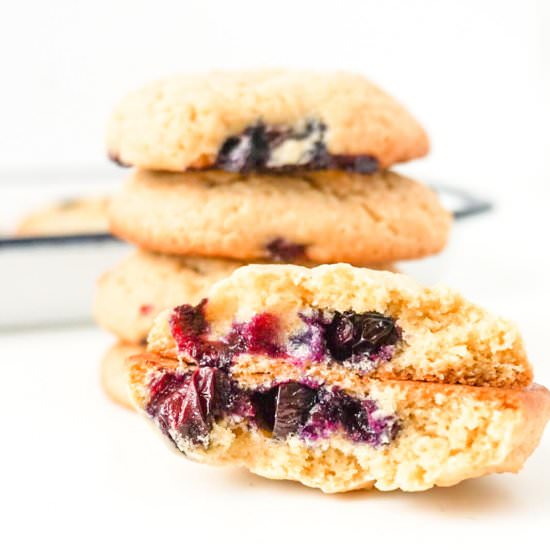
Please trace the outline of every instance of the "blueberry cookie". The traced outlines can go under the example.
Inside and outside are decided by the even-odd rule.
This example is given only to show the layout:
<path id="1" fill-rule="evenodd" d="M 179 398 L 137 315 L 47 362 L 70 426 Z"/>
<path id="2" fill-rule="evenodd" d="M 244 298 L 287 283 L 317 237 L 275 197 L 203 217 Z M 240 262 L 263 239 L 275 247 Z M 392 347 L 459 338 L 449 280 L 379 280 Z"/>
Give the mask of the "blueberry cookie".
<path id="1" fill-rule="evenodd" d="M 149 351 L 201 366 L 240 368 L 240 364 L 275 363 L 281 371 L 288 365 L 290 377 L 297 365 L 305 376 L 338 377 L 335 382 L 351 373 L 378 379 L 393 379 L 500 387 L 522 388 L 532 383 L 532 372 L 520 334 L 513 323 L 492 315 L 445 287 L 424 288 L 403 275 L 336 264 L 316 267 L 254 265 L 241 268 L 211 287 L 208 297 L 195 305 L 185 305 L 160 313 L 148 336 Z"/>
<path id="2" fill-rule="evenodd" d="M 370 175 L 330 171 L 279 175 L 232 174 L 218 171 L 177 174 L 162 172 L 137 171 L 132 173 L 121 193 L 114 197 L 110 211 L 111 231 L 120 237 L 148 249 L 163 253 L 225 257 L 251 261 L 256 259 L 319 263 L 344 262 L 363 266 L 421 257 L 439 252 L 446 243 L 452 218 L 430 189 L 405 177 L 387 171 Z"/>
<path id="3" fill-rule="evenodd" d="M 257 474 L 272 478 L 296 480 L 329 493 L 364 488 L 422 490 L 438 485 L 446 486 L 489 473 L 519 470 L 538 442 L 550 414 L 550 391 L 531 384 L 532 375 L 520 338 L 514 326 L 481 310 L 450 290 L 422 288 L 403 276 L 340 265 L 309 269 L 296 266 L 247 266 L 212 287 L 209 297 L 195 306 L 183 305 L 159 315 L 149 336 L 148 353 L 129 359 L 131 398 L 180 452 L 193 459 L 210 464 L 243 465 Z"/>
<path id="4" fill-rule="evenodd" d="M 233 172 L 337 169 L 369 173 L 396 163 L 425 155 L 429 148 L 428 138 L 420 125 L 398 102 L 360 75 L 339 72 L 331 73 L 276 70 L 241 72 L 216 72 L 175 77 L 153 83 L 125 98 L 115 110 L 108 126 L 107 144 L 110 157 L 121 164 L 157 170 L 180 171 L 191 169 L 215 168 Z"/>
<path id="5" fill-rule="evenodd" d="M 107 214 L 109 202 L 109 197 L 90 197 L 84 198 L 70 199 L 46 206 L 28 214 L 17 225 L 16 232 L 17 236 L 49 236 L 75 234 L 103 233 L 108 232 L 108 219 Z"/>
<path id="6" fill-rule="evenodd" d="M 186 256 L 173 256 L 148 252 L 144 250 L 137 250 L 103 275 L 98 281 L 94 304 L 94 316 L 100 326 L 113 333 L 123 342 L 136 343 L 144 342 L 155 317 L 164 309 L 183 303 L 198 303 L 207 293 L 211 285 L 226 276 L 230 275 L 235 269 L 244 265 L 242 262 L 224 259 Z M 377 269 L 394 270 L 392 265 L 382 265 Z"/>
<path id="7" fill-rule="evenodd" d="M 145 345 L 127 344 L 120 342 L 111 346 L 104 356 L 101 363 L 100 378 L 101 385 L 105 393 L 111 401 L 130 409 L 134 409 L 132 402 L 129 395 L 128 380 L 129 373 L 127 359 L 132 356 L 145 352 Z"/>

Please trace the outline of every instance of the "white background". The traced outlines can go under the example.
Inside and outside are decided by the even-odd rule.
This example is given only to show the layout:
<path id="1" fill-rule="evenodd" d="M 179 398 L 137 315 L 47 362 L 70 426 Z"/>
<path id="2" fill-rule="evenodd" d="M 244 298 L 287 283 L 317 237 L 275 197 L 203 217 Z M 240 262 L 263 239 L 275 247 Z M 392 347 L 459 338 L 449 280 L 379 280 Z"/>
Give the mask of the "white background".
<path id="1" fill-rule="evenodd" d="M 0 167 L 79 165 L 95 165 L 104 162 L 103 139 L 105 122 L 113 103 L 131 89 L 151 79 L 176 72 L 214 68 L 280 66 L 351 69 L 364 73 L 401 99 L 427 127 L 433 140 L 433 153 L 428 160 L 417 163 L 416 171 L 496 190 L 508 180 L 527 185 L 548 166 L 545 153 L 549 150 L 550 38 L 550 3 L 543 0 L 473 0 L 453 1 L 423 0 L 253 1 L 143 1 L 21 0 L 5 4 L 0 19 L 1 90 L 0 115 Z"/>
<path id="2" fill-rule="evenodd" d="M 402 167 L 403 171 L 471 189 L 497 200 L 498 208 L 489 216 L 457 224 L 448 250 L 440 258 L 405 268 L 425 280 L 441 280 L 462 290 L 467 296 L 519 322 L 540 382 L 550 384 L 548 341 L 549 203 L 550 2 L 522 1 L 287 1 L 256 2 L 230 1 L 27 1 L 3 3 L 0 24 L 0 185 L 12 185 L 18 172 L 32 173 L 37 182 L 59 169 L 100 171 L 104 168 L 103 133 L 110 107 L 126 91 L 150 79 L 175 72 L 223 67 L 283 66 L 350 69 L 363 72 L 403 101 L 428 128 L 434 148 L 429 158 Z M 550 519 L 550 435 L 519 476 L 498 476 L 420 495 L 378 494 L 328 497 L 293 484 L 268 482 L 241 472 L 203 468 L 169 454 L 138 419 L 104 400 L 97 383 L 98 360 L 110 339 L 95 328 L 72 328 L 0 333 L 0 367 L 2 371 L 0 481 L 0 546 L 7 548 L 145 547 L 243 548 L 358 547 L 484 548 L 494 544 L 501 548 L 547 544 Z M 0 186 L 0 212 L 13 216 L 15 204 Z M 34 185 L 28 199 L 36 202 L 40 193 Z"/>

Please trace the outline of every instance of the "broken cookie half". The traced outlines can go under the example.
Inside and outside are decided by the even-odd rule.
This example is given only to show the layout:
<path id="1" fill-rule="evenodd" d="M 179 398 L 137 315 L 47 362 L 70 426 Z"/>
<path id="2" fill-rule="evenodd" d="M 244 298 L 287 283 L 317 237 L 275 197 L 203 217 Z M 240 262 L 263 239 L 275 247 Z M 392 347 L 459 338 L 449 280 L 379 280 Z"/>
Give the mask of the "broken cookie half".
<path id="1" fill-rule="evenodd" d="M 160 315 L 149 335 L 148 353 L 129 358 L 131 394 L 136 404 L 184 455 L 204 463 L 242 465 L 256 473 L 270 478 L 292 479 L 331 493 L 363 488 L 422 490 L 438 485 L 445 486 L 493 472 L 517 471 L 536 446 L 550 414 L 550 391 L 532 384 L 532 372 L 520 337 L 513 324 L 491 315 L 447 289 L 421 287 L 404 276 L 338 264 L 311 269 L 295 266 L 247 266 L 216 284 L 200 304 L 179 306 Z"/>

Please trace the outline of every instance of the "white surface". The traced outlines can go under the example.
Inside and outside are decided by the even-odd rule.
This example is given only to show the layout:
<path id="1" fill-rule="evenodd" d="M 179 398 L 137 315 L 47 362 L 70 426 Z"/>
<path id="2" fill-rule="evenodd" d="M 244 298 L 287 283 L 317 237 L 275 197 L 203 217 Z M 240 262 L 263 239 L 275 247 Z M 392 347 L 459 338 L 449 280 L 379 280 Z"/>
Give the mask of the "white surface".
<path id="1" fill-rule="evenodd" d="M 327 496 L 294 483 L 267 481 L 239 470 L 211 468 L 194 464 L 171 452 L 141 418 L 110 403 L 102 394 L 98 382 L 98 360 L 112 339 L 93 328 L 72 329 L 0 334 L 0 364 L 3 370 L 0 422 L 3 443 L 0 476 L 3 527 L 0 536 L 4 548 L 35 548 L 55 544 L 55 548 L 179 548 L 354 548 L 489 548 L 546 547 L 550 514 L 550 431 L 520 475 L 499 475 L 421 494 L 358 493 L 345 496 Z M 424 279 L 442 279 L 462 289 L 466 295 L 518 321 L 526 338 L 538 381 L 550 386 L 547 313 L 550 307 L 550 298 L 546 281 L 550 266 L 547 251 L 540 257 L 543 236 L 549 234 L 549 221 L 542 216 L 547 195 L 535 204 L 529 199 L 506 203 L 493 215 L 461 223 L 456 228 L 450 248 L 443 256 L 407 267 Z"/>
<path id="2" fill-rule="evenodd" d="M 2 268 L 2 283 L 0 287 L 0 328 L 9 328 L 25 326 L 41 326 L 53 323 L 82 322 L 90 320 L 90 305 L 93 299 L 98 278 L 130 252 L 131 248 L 126 242 L 115 241 L 97 242 L 87 241 L 61 244 L 23 246 L 18 248 L 0 248 L 0 264 Z"/>

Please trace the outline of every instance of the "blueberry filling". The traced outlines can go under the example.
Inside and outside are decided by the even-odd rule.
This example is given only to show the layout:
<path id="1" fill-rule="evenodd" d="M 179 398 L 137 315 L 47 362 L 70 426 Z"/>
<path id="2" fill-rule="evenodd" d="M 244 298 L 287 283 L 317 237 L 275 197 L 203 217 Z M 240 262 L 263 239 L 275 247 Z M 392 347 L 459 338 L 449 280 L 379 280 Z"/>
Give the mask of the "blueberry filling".
<path id="1" fill-rule="evenodd" d="M 150 386 L 150 400 L 146 408 L 146 412 L 155 419 L 163 432 L 175 441 L 180 438 L 193 444 L 208 444 L 212 422 L 227 414 L 237 414 L 241 416 L 251 415 L 251 406 L 243 397 L 227 374 L 218 369 L 207 367 L 183 374 L 171 373 L 165 373 L 158 377 Z"/>
<path id="2" fill-rule="evenodd" d="M 326 126 L 321 121 L 310 119 L 295 127 L 279 125 L 267 125 L 261 121 L 244 129 L 241 134 L 230 136 L 225 140 L 219 150 L 214 167 L 222 170 L 245 173 L 253 171 L 286 171 L 298 167 L 311 170 L 336 169 L 364 173 L 372 173 L 378 170 L 379 166 L 377 159 L 369 155 L 331 155 L 328 151 L 325 140 Z"/>
<path id="3" fill-rule="evenodd" d="M 304 440 L 312 441 L 327 437 L 336 432 L 341 432 L 353 442 L 366 443 L 375 447 L 388 444 L 395 439 L 399 430 L 399 423 L 396 415 L 382 413 L 374 400 L 356 398 L 337 388 L 327 389 L 326 387 L 292 381 L 279 384 L 267 389 L 251 390 L 240 388 L 228 374 L 218 369 L 204 367 L 184 374 L 172 373 L 161 373 L 150 386 L 150 399 L 146 411 L 157 423 L 163 432 L 183 450 L 190 445 L 208 447 L 213 422 L 226 418 L 248 421 L 250 427 L 262 429 L 272 438 L 282 440 L 290 436 L 297 436 Z"/>
<path id="4" fill-rule="evenodd" d="M 265 248 L 269 257 L 273 260 L 283 262 L 290 262 L 300 258 L 305 258 L 306 254 L 306 245 L 295 243 L 279 237 L 268 242 Z"/>
<path id="5" fill-rule="evenodd" d="M 300 427 L 306 423 L 307 417 L 316 400 L 317 390 L 296 382 L 289 382 L 277 386 L 265 393 L 256 392 L 253 402 L 257 408 L 256 416 L 265 415 L 260 422 L 276 438 L 283 438 L 297 433 Z"/>
<path id="6" fill-rule="evenodd" d="M 338 361 L 350 360 L 356 361 L 367 355 L 371 360 L 384 347 L 396 344 L 400 337 L 399 331 L 391 318 L 376 312 L 371 312 L 360 314 L 350 311 L 342 312 L 335 312 L 329 324 L 325 325 L 325 339 L 328 351 L 332 357 Z"/>
<path id="7" fill-rule="evenodd" d="M 264 313 L 253 316 L 251 320 L 245 323 L 234 323 L 230 331 L 221 340 L 207 340 L 209 326 L 204 315 L 205 299 L 196 306 L 187 305 L 179 306 L 174 309 L 169 321 L 172 334 L 180 352 L 184 352 L 194 360 L 198 366 L 205 367 L 226 368 L 231 365 L 235 356 L 244 353 L 263 355 L 271 357 L 279 357 L 283 355 L 283 349 L 278 340 L 280 334 L 279 325 L 277 317 L 269 313 Z"/>
<path id="8" fill-rule="evenodd" d="M 353 311 L 340 312 L 336 311 L 332 312 L 325 310 L 313 310 L 310 314 L 299 314 L 305 324 L 305 329 L 291 336 L 289 340 L 291 345 L 296 351 L 312 361 L 319 362 L 328 358 L 343 364 L 355 366 L 362 362 L 362 370 L 371 370 L 380 361 L 388 361 L 392 358 L 395 347 L 402 339 L 401 331 L 392 317 L 376 312 L 357 313 Z"/>
<path id="9" fill-rule="evenodd" d="M 365 174 L 370 174 L 379 170 L 379 164 L 376 158 L 368 155 L 332 155 L 330 159 L 330 165 L 329 167 L 334 169 Z"/>
<path id="10" fill-rule="evenodd" d="M 334 360 L 352 368 L 375 368 L 377 361 L 390 361 L 395 347 L 401 340 L 401 332 L 394 319 L 377 312 L 358 313 L 351 311 L 312 310 L 299 314 L 304 327 L 289 336 L 285 343 L 278 316 L 266 312 L 255 315 L 247 322 L 235 322 L 227 333 L 219 339 L 209 339 L 210 326 L 205 316 L 206 299 L 195 306 L 185 305 L 175 308 L 169 322 L 179 352 L 187 355 L 197 366 L 196 370 L 184 374 L 166 373 L 156 377 L 150 386 L 150 400 L 146 411 L 179 447 L 190 444 L 208 446 L 213 421 L 235 416 L 281 440 L 292 435 L 309 440 L 324 438 L 337 431 L 343 431 L 349 440 L 377 446 L 391 442 L 397 436 L 398 422 L 395 415 L 382 414 L 374 400 L 356 398 L 339 389 L 304 382 L 291 381 L 251 391 L 240 388 L 228 372 L 237 355 L 245 353 L 284 359 L 299 366 L 305 358 L 315 362 Z"/>
<path id="11" fill-rule="evenodd" d="M 204 315 L 205 299 L 196 306 L 185 305 L 175 308 L 170 318 L 170 328 L 180 353 L 184 353 L 199 366 L 227 369 L 231 366 L 236 356 L 245 353 L 285 359 L 297 364 L 307 360 L 315 362 L 330 360 L 365 371 L 374 369 L 379 361 L 389 361 L 392 357 L 396 346 L 402 339 L 401 331 L 392 317 L 376 312 L 358 313 L 350 310 L 342 312 L 316 309 L 299 315 L 303 323 L 303 328 L 289 336 L 285 344 L 278 317 L 267 312 L 254 315 L 248 322 L 234 323 L 229 332 L 218 340 L 208 339 L 209 325 Z"/>

